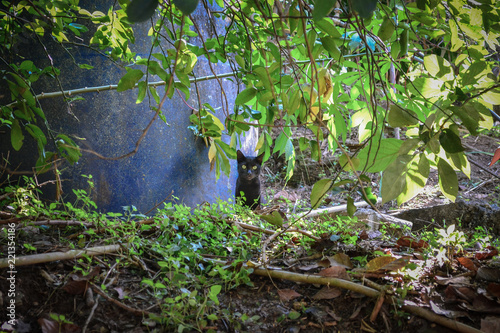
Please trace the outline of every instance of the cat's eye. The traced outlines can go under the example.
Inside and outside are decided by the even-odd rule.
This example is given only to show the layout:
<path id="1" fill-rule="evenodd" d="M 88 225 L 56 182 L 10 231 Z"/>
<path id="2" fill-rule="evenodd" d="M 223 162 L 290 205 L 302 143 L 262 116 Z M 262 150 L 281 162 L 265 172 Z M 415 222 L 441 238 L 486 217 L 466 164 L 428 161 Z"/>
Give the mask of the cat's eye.
<path id="1" fill-rule="evenodd" d="M 252 169 L 255 170 L 257 169 L 257 166 L 253 166 Z"/>
<path id="2" fill-rule="evenodd" d="M 246 170 L 245 169 L 247 168 L 246 165 L 242 165 L 242 169 Z"/>

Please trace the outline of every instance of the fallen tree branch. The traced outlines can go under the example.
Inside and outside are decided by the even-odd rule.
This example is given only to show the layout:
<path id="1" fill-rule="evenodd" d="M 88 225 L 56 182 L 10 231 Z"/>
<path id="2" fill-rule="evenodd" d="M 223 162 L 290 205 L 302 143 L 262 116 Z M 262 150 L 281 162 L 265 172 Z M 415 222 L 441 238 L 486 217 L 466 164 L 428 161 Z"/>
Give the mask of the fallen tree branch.
<path id="1" fill-rule="evenodd" d="M 281 270 L 273 270 L 256 267 L 252 267 L 244 263 L 242 268 L 252 268 L 254 274 L 271 278 L 283 279 L 291 281 L 312 284 L 318 284 L 341 288 L 353 291 L 374 298 L 378 298 L 381 293 L 374 289 L 349 281 L 336 278 L 318 276 L 314 275 L 294 273 Z M 402 303 L 401 309 L 407 312 L 412 313 L 430 321 L 462 333 L 481 333 L 481 331 L 472 327 L 448 318 L 436 314 L 419 306 L 413 305 L 408 301 L 392 296 L 385 296 L 385 303 L 397 305 Z M 228 262 L 204 258 L 204 260 L 225 266 Z"/>
<path id="2" fill-rule="evenodd" d="M 347 204 L 343 204 L 343 205 L 334 206 L 332 207 L 313 210 L 308 214 L 304 217 L 315 217 L 319 216 L 323 214 L 327 214 L 327 215 L 339 212 L 346 211 L 347 209 Z M 353 204 L 357 207 L 363 207 L 371 205 L 364 201 L 360 201 Z M 377 199 L 377 204 L 381 202 L 381 198 Z"/>
<path id="3" fill-rule="evenodd" d="M 15 266 L 24 266 L 55 261 L 64 260 L 69 260 L 79 258 L 85 256 L 93 256 L 117 252 L 124 248 L 128 248 L 128 244 L 122 244 L 118 245 L 114 245 L 100 246 L 91 248 L 75 250 L 71 250 L 66 252 L 56 252 L 39 254 L 31 255 L 15 258 L 14 263 Z M 6 257 L 8 258 L 0 258 L 0 268 L 4 268 L 9 267 L 10 263 L 9 260 L 12 261 L 12 258 Z"/>

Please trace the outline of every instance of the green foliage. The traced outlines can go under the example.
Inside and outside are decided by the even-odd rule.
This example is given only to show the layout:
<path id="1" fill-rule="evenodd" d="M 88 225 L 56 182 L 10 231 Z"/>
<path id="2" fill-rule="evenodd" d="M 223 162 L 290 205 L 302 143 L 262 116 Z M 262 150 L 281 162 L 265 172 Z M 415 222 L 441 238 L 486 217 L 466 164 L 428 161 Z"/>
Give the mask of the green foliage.
<path id="1" fill-rule="evenodd" d="M 173 6 L 158 6 L 158 1 L 132 1 L 102 12 L 90 12 L 71 0 L 11 5 L 0 17 L 0 30 L 10 32 L 0 36 L 3 53 L 15 53 L 12 47 L 25 34 L 40 36 L 50 35 L 60 43 L 71 42 L 74 37 L 83 38 L 88 29 L 96 32 L 84 42 L 106 52 L 112 60 L 120 60 L 129 65 L 127 72 L 118 83 L 118 91 L 138 88 L 137 103 L 142 103 L 149 95 L 158 105 L 162 99 L 154 87 L 149 85 L 152 76 L 156 76 L 167 83 L 166 97 L 172 98 L 176 89 L 188 98 L 194 92 L 191 75 L 201 57 L 211 64 L 229 63 L 235 71 L 222 75 L 235 77 L 241 85 L 233 110 L 225 110 L 224 119 L 217 119 L 213 106 L 207 105 L 201 96 L 197 96 L 200 104 L 191 117 L 193 132 L 203 138 L 209 150 L 209 160 L 218 178 L 222 172 L 229 174 L 229 160 L 234 158 L 238 142 L 254 125 L 261 129 L 256 149 L 265 152 L 266 160 L 272 154 L 285 155 L 287 181 L 293 174 L 297 148 L 310 151 L 314 160 L 321 161 L 320 143 L 326 140 L 331 151 L 342 149 L 340 163 L 358 174 L 383 172 L 382 197 L 384 202 L 395 199 L 401 204 L 416 195 L 426 183 L 430 168 L 438 169 L 441 191 L 452 201 L 458 196 L 456 171 L 470 175 L 470 167 L 464 154 L 460 136 L 463 129 L 476 136 L 482 128 L 491 128 L 493 122 L 489 112 L 493 105 L 500 104 L 500 84 L 493 70 L 499 63 L 488 53 L 500 45 L 500 15 L 498 2 L 471 3 L 464 0 L 441 2 L 415 2 L 395 1 L 385 4 L 373 0 L 342 2 L 339 10 L 333 11 L 335 0 L 278 2 L 263 1 L 239 2 L 209 1 L 223 8 L 215 16 L 230 23 L 223 34 L 204 39 L 199 38 L 195 17 L 188 16 L 198 7 L 198 0 L 173 1 Z M 29 59 L 10 62 L 2 74 L 11 95 L 11 103 L 1 106 L 0 127 L 10 129 L 12 149 L 20 150 L 27 139 L 36 140 L 40 158 L 37 164 L 41 171 L 49 170 L 46 165 L 61 156 L 74 164 L 81 155 L 75 139 L 52 131 L 32 85 L 42 75 L 58 79 L 59 70 L 52 66 L 45 68 Z M 150 20 L 152 46 L 163 50 L 143 58 L 130 50 L 135 40 L 132 22 Z M 363 147 L 360 152 L 350 151 L 342 144 L 354 134 Z M 401 128 L 402 142 L 386 137 L 384 129 L 388 125 Z M 297 126 L 307 129 L 308 137 L 296 138 L 290 129 Z M 273 140 L 270 128 L 280 123 L 280 134 Z M 56 152 L 46 151 L 50 143 L 55 143 Z M 168 122 L 167 116 L 161 113 L 159 117 Z M 86 64 L 77 64 L 96 71 Z"/>
<path id="2" fill-rule="evenodd" d="M 334 182 L 330 179 L 322 179 L 315 183 L 312 189 L 310 199 L 311 203 L 311 207 L 312 209 L 316 209 L 320 204 L 325 195 L 329 192 L 332 187 L 333 183 Z"/>

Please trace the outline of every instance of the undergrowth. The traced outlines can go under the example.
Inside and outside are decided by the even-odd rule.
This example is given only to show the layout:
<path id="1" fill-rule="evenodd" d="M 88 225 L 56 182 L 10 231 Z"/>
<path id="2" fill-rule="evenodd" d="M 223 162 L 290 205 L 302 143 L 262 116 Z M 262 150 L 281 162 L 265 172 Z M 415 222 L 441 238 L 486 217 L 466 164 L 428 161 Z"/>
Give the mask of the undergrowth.
<path id="1" fill-rule="evenodd" d="M 127 244 L 129 250 L 128 255 L 119 259 L 108 258 L 104 261 L 97 261 L 89 257 L 75 261 L 74 271 L 89 274 L 96 265 L 121 269 L 133 267 L 138 262 L 152 266 L 158 274 L 152 275 L 148 270 L 135 270 L 141 277 L 141 285 L 154 300 L 155 314 L 146 319 L 179 332 L 196 330 L 213 331 L 214 323 L 220 320 L 230 323 L 236 330 L 240 330 L 246 321 L 259 319 L 227 310 L 230 304 L 222 304 L 219 298 L 220 294 L 244 285 L 252 286 L 251 274 L 253 269 L 243 265 L 251 261 L 258 262 L 262 255 L 263 243 L 266 238 L 262 233 L 243 230 L 236 225 L 235 221 L 251 224 L 264 229 L 279 229 L 261 219 L 252 212 L 231 202 L 218 201 L 212 204 L 199 205 L 193 208 L 172 201 L 165 204 L 150 217 L 140 214 L 134 206 L 125 206 L 123 212 L 100 213 L 92 199 L 93 181 L 88 175 L 88 190 L 73 190 L 76 198 L 72 203 L 64 201 L 46 203 L 40 199 L 40 190 L 32 179 L 26 178 L 25 186 L 7 186 L 0 190 L 0 209 L 6 218 L 17 219 L 20 224 L 17 228 L 21 230 L 35 221 L 47 220 L 47 225 L 37 225 L 39 232 L 50 234 L 60 242 L 72 248 L 85 248 L 105 244 Z M 385 225 L 378 230 L 381 240 L 387 242 L 394 241 L 403 234 L 426 241 L 430 246 L 420 249 L 425 260 L 430 260 L 437 256 L 441 261 L 438 265 L 449 265 L 454 253 L 473 247 L 477 242 L 484 246 L 499 246 L 499 241 L 483 226 L 471 234 L 465 234 L 453 225 L 417 234 Z M 325 257 L 336 251 L 355 250 L 363 254 L 351 258 L 362 268 L 374 257 L 387 255 L 379 251 L 368 253 L 360 251 L 362 239 L 357 219 L 345 216 L 328 217 L 324 216 L 313 220 L 287 221 L 321 239 L 330 242 L 328 247 L 321 249 Z M 289 233 L 283 233 L 268 250 L 271 258 L 304 256 L 317 252 L 317 243 L 307 236 Z M 400 271 L 407 281 L 416 280 L 423 268 L 412 264 Z M 17 251 L 26 255 L 40 252 L 28 237 L 17 242 L 22 248 Z M 63 227 L 50 227 L 48 221 L 61 219 L 77 222 Z M 1 230 L 0 248 L 4 250 L 6 241 L 6 227 Z M 411 287 L 407 284 L 402 290 L 406 293 Z M 18 232 L 16 237 L 23 238 L 24 233 Z"/>

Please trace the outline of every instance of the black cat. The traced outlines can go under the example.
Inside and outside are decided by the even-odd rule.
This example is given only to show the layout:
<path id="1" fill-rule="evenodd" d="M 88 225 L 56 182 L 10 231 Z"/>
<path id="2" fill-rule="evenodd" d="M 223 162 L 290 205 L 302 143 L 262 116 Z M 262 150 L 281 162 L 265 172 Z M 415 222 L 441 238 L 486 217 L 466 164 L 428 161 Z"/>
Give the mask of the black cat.
<path id="1" fill-rule="evenodd" d="M 238 177 L 236 183 L 235 199 L 245 197 L 241 201 L 242 204 L 254 210 L 260 205 L 260 183 L 259 176 L 264 155 L 264 152 L 256 157 L 247 157 L 239 150 L 237 151 L 238 173 Z M 243 192 L 243 195 L 240 193 Z"/>

